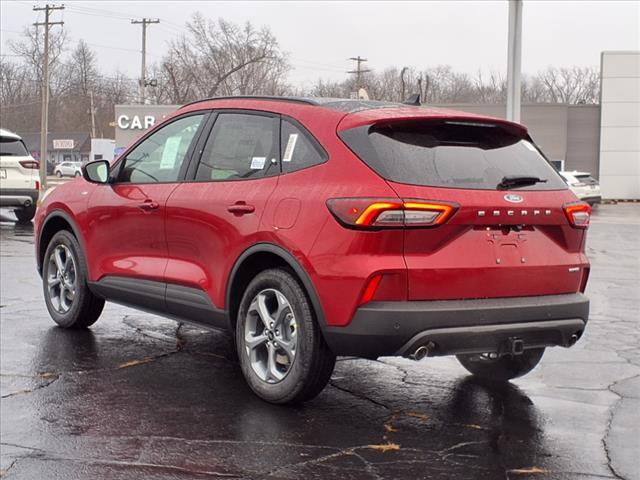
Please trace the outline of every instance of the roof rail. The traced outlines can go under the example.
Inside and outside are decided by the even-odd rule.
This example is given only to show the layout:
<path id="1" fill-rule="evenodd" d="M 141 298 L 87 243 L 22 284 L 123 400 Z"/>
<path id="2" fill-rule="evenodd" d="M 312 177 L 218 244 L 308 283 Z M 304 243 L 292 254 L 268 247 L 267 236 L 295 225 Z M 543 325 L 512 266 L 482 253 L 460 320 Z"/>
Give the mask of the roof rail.
<path id="1" fill-rule="evenodd" d="M 188 106 L 208 101 L 219 100 L 256 100 L 279 101 L 298 103 L 316 106 L 320 104 L 308 98 L 279 96 L 241 95 L 237 96 L 220 96 L 202 99 L 191 102 L 181 106 L 180 110 Z"/>

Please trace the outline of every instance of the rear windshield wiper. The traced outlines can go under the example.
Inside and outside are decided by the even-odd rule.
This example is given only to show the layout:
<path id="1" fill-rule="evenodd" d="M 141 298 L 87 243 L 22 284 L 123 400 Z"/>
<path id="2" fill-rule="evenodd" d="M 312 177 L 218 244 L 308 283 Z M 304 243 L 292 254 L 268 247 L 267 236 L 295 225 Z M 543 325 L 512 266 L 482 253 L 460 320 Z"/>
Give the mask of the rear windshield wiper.
<path id="1" fill-rule="evenodd" d="M 546 183 L 548 179 L 542 179 L 538 177 L 533 176 L 512 175 L 503 177 L 499 184 L 497 186 L 498 189 L 507 189 L 511 187 L 520 186 L 532 185 L 538 183 Z"/>

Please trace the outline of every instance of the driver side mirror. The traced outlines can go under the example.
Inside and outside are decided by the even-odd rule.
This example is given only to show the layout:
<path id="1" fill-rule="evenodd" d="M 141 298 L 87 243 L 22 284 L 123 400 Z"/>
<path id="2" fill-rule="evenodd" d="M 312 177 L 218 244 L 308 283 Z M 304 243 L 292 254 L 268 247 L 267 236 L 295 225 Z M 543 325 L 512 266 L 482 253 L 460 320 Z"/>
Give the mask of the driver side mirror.
<path id="1" fill-rule="evenodd" d="M 82 166 L 82 170 L 83 178 L 87 181 L 92 183 L 103 184 L 108 183 L 109 179 L 109 169 L 110 163 L 106 160 L 98 160 L 87 163 Z"/>

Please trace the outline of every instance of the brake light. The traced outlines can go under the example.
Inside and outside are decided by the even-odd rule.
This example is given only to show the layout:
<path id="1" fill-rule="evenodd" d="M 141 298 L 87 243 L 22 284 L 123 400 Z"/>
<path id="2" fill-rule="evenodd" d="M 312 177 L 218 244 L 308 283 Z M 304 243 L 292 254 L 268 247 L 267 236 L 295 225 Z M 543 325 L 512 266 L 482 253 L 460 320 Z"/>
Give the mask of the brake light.
<path id="1" fill-rule="evenodd" d="M 584 203 L 578 203 L 576 204 L 565 205 L 563 209 L 571 225 L 576 228 L 584 228 L 586 229 L 589 225 L 592 208 L 588 204 Z"/>
<path id="2" fill-rule="evenodd" d="M 19 161 L 19 163 L 23 168 L 32 169 L 39 169 L 39 162 L 35 160 L 22 160 L 24 161 Z"/>
<path id="3" fill-rule="evenodd" d="M 408 199 L 345 198 L 329 199 L 326 204 L 331 212 L 341 224 L 348 227 L 366 229 L 410 227 L 430 227 L 440 225 L 448 220 L 457 209 L 457 205 L 438 202 Z"/>

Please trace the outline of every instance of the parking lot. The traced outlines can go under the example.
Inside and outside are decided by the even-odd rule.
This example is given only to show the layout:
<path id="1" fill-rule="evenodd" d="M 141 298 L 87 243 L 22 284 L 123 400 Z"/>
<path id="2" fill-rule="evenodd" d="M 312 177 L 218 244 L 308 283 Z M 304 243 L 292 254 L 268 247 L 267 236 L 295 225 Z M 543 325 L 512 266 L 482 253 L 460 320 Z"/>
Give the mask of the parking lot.
<path id="1" fill-rule="evenodd" d="M 109 304 L 99 322 L 87 331 L 67 331 L 56 327 L 46 312 L 33 254 L 33 226 L 15 223 L 10 212 L 3 210 L 0 220 L 1 476 L 8 479 L 131 478 L 160 479 L 215 478 L 297 479 L 504 478 L 594 479 L 607 478 L 640 479 L 640 204 L 601 205 L 595 209 L 586 250 L 593 265 L 587 293 L 591 299 L 591 315 L 586 334 L 573 349 L 548 349 L 539 368 L 524 378 L 498 387 L 472 379 L 454 358 L 429 358 L 420 362 L 386 357 L 375 361 L 340 358 L 329 386 L 314 400 L 299 407 L 277 407 L 261 401 L 247 388 L 230 347 L 230 337 Z"/>

